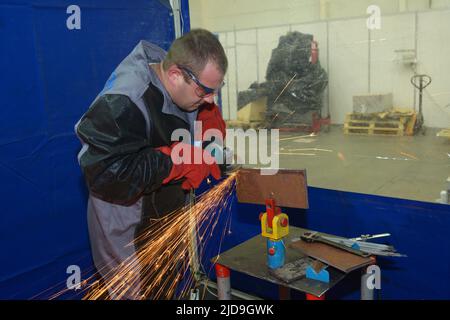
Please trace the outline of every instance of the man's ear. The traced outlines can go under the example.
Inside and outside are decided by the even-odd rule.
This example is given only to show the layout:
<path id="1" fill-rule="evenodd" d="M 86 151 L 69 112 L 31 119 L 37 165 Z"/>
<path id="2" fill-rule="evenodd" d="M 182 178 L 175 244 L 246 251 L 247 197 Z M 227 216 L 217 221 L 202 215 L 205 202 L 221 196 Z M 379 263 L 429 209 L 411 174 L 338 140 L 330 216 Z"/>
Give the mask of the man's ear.
<path id="1" fill-rule="evenodd" d="M 178 86 L 183 80 L 184 82 L 183 75 L 180 69 L 174 65 L 171 65 L 167 71 L 167 75 L 168 79 L 173 86 Z"/>

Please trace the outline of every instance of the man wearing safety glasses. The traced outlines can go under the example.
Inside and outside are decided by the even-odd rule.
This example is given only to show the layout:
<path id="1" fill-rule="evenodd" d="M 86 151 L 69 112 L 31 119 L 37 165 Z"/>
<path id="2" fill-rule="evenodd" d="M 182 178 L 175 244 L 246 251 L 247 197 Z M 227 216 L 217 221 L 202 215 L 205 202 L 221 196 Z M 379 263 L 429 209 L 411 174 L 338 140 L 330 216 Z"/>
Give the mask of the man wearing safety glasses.
<path id="1" fill-rule="evenodd" d="M 199 81 L 192 71 L 185 67 L 178 65 L 176 66 L 188 76 L 187 83 L 193 82 L 195 87 L 195 92 L 197 96 L 200 100 L 193 105 L 197 107 L 202 104 L 202 101 L 205 101 L 209 103 L 214 103 L 213 98 L 225 84 L 223 81 L 218 88 L 214 89 L 206 86 Z M 206 70 L 206 74 L 208 74 L 211 72 L 207 69 L 215 68 L 209 65 Z"/>
<path id="2" fill-rule="evenodd" d="M 184 205 L 188 191 L 197 188 L 206 177 L 220 178 L 220 170 L 213 156 L 207 156 L 200 164 L 193 161 L 174 162 L 172 157 L 174 148 L 182 144 L 172 140 L 172 133 L 178 129 L 184 129 L 194 135 L 194 121 L 200 121 L 204 132 L 209 129 L 219 130 L 222 142 L 225 136 L 225 124 L 218 108 L 214 103 L 214 98 L 224 84 L 223 80 L 227 69 L 227 59 L 223 48 L 215 36 L 207 30 L 196 29 L 175 40 L 167 53 L 162 49 L 146 41 L 141 41 L 111 74 L 102 91 L 76 125 L 76 132 L 82 144 L 78 159 L 89 190 L 88 211 L 88 226 L 94 262 L 103 279 L 107 282 L 122 262 L 133 256 L 142 244 L 135 241 L 149 225 L 152 220 L 159 219 Z M 135 299 L 140 285 L 138 274 L 124 298 Z M 184 141 L 183 146 L 194 153 L 197 147 Z M 116 298 L 114 289 L 109 289 L 110 298 Z"/>

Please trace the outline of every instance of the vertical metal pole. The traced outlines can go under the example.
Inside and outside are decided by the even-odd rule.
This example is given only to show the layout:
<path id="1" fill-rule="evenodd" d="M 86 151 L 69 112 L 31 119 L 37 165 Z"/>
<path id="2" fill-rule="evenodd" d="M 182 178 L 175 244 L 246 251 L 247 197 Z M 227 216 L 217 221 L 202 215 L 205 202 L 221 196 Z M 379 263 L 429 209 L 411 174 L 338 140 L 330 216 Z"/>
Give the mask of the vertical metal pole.
<path id="1" fill-rule="evenodd" d="M 230 270 L 224 266 L 221 265 L 216 263 L 215 268 L 216 272 L 217 284 L 217 289 L 218 299 L 221 300 L 231 300 L 231 295 L 230 274 Z"/>
<path id="2" fill-rule="evenodd" d="M 329 19 L 328 18 L 328 0 L 320 0 L 320 9 L 319 15 L 321 20 Z"/>
<path id="3" fill-rule="evenodd" d="M 371 274 L 366 272 L 367 268 L 363 268 L 362 270 L 361 283 L 361 300 L 374 300 L 374 289 L 369 289 L 367 283 L 368 279 L 371 275 Z"/>
<path id="4" fill-rule="evenodd" d="M 414 64 L 414 68 L 413 71 L 415 76 L 417 74 L 417 70 L 418 52 L 418 12 L 416 12 L 415 15 L 415 44 L 414 42 L 415 55 L 416 63 Z M 416 100 L 417 93 L 417 89 L 414 85 L 413 90 L 414 97 L 413 99 L 414 111 L 416 111 L 417 99 Z"/>
<path id="5" fill-rule="evenodd" d="M 172 9 L 172 11 L 174 22 L 175 38 L 179 38 L 182 34 L 181 15 L 182 14 L 181 11 L 180 0 L 171 0 L 170 2 Z"/>
<path id="6" fill-rule="evenodd" d="M 450 176 L 448 179 L 447 177 L 446 189 L 441 192 L 441 198 L 442 202 L 446 204 L 450 204 Z"/>
<path id="7" fill-rule="evenodd" d="M 278 286 L 279 298 L 281 300 L 291 300 L 291 292 L 290 288 L 282 285 L 280 285 Z"/>
<path id="8" fill-rule="evenodd" d="M 329 31 L 329 21 L 326 22 L 327 43 L 327 67 L 328 77 L 327 96 L 327 117 L 331 116 L 330 115 L 330 54 Z"/>
<path id="9" fill-rule="evenodd" d="M 376 266 L 376 258 L 375 256 L 371 256 L 372 264 L 366 267 L 361 269 L 361 274 L 362 272 L 361 279 L 361 300 L 374 300 L 374 296 L 375 288 L 369 288 L 369 284 L 368 282 L 369 278 L 373 276 L 373 273 L 369 272 L 369 268 L 372 268 L 372 266 Z M 375 281 L 377 281 L 376 278 Z"/>
<path id="10" fill-rule="evenodd" d="M 237 37 L 236 28 L 234 24 L 233 26 L 234 38 L 235 56 L 235 82 L 236 88 L 235 86 L 236 96 L 236 112 L 237 114 L 238 100 L 239 86 L 238 79 L 239 81 L 238 74 L 238 56 Z M 235 121 L 234 117 L 231 117 L 231 109 L 230 112 L 230 118 Z"/>
<path id="11" fill-rule="evenodd" d="M 313 301 L 318 300 L 316 301 L 320 301 L 325 300 L 325 295 L 323 295 L 320 297 L 314 296 L 316 295 L 306 293 L 306 300 Z"/>
<path id="12" fill-rule="evenodd" d="M 260 83 L 259 78 L 260 80 L 259 63 L 259 49 L 258 32 L 258 28 L 255 29 L 255 34 L 256 40 L 255 38 L 256 52 L 256 67 L 257 77 L 257 81 L 258 85 Z"/>
<path id="13" fill-rule="evenodd" d="M 371 93 L 371 39 L 371 31 L 369 27 L 368 32 L 368 93 Z"/>
<path id="14" fill-rule="evenodd" d="M 230 113 L 231 115 L 230 98 L 230 79 L 229 72 L 227 72 L 226 75 L 227 98 L 227 103 L 228 115 L 226 120 L 230 120 L 231 118 Z M 228 32 L 225 32 L 226 38 L 226 45 L 227 55 L 228 57 L 229 45 L 229 41 Z"/>
<path id="15" fill-rule="evenodd" d="M 200 273 L 199 272 L 198 244 L 197 243 L 197 220 L 193 211 L 193 208 L 195 204 L 195 192 L 192 188 L 189 193 L 189 233 L 190 237 L 189 238 L 189 251 L 191 270 L 195 280 L 199 280 Z"/>

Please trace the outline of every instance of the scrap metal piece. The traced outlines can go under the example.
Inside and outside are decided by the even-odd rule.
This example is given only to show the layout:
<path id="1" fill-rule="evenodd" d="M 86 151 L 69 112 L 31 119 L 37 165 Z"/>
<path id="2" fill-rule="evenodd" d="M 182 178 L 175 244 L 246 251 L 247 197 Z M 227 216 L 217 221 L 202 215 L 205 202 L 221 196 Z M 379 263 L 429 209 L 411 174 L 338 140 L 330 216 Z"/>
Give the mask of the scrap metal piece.
<path id="1" fill-rule="evenodd" d="M 313 264 L 316 260 L 306 256 L 292 262 L 286 264 L 280 268 L 274 269 L 269 269 L 269 274 L 284 282 L 289 283 L 293 282 L 306 276 L 306 271 L 307 267 Z"/>
<path id="2" fill-rule="evenodd" d="M 383 233 L 381 234 L 372 235 L 368 234 L 362 235 L 360 237 L 354 238 L 349 239 L 351 240 L 360 241 L 364 241 L 372 239 L 387 237 L 391 236 L 391 234 L 389 233 Z"/>
<path id="3" fill-rule="evenodd" d="M 301 240 L 290 243 L 288 247 L 298 251 L 303 254 L 309 256 L 335 268 L 343 272 L 348 273 L 354 270 L 374 263 L 373 259 L 369 257 L 362 257 L 345 251 L 329 245 L 318 242 L 309 243 Z"/>
<path id="4" fill-rule="evenodd" d="M 399 257 L 406 257 L 406 255 L 397 252 L 393 246 L 389 245 L 374 243 L 363 241 L 354 241 L 353 239 L 349 239 L 334 237 L 322 236 L 322 238 L 350 247 L 356 244 L 362 252 L 366 252 L 372 255 L 382 256 Z"/>
<path id="5" fill-rule="evenodd" d="M 260 169 L 253 169 L 241 168 L 238 173 L 236 186 L 237 190 L 238 201 L 242 203 L 265 204 L 265 200 L 270 198 L 275 200 L 278 206 L 282 207 L 299 208 L 308 209 L 306 170 L 296 170 L 280 169 L 276 175 L 261 175 Z"/>
<path id="6" fill-rule="evenodd" d="M 334 247 L 348 252 L 362 257 L 369 257 L 370 255 L 369 253 L 349 247 L 344 244 L 338 243 L 327 239 L 322 237 L 316 232 L 307 232 L 302 235 L 301 238 L 304 241 L 310 243 L 314 242 L 318 242 L 329 245 Z"/>

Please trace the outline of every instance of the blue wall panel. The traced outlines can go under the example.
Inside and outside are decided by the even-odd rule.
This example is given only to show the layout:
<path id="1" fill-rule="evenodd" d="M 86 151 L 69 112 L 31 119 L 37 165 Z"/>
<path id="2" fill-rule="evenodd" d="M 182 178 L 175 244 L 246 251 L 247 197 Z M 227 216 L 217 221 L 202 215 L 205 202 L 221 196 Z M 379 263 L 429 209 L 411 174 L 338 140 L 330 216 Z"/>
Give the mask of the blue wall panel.
<path id="1" fill-rule="evenodd" d="M 0 216 L 0 240 L 3 249 L 0 259 L 0 299 L 11 298 L 30 298 L 57 284 L 64 286 L 67 266 L 75 264 L 80 266 L 84 274 L 89 275 L 92 269 L 86 221 L 86 203 L 87 193 L 76 158 L 80 145 L 73 131 L 75 124 L 101 89 L 115 67 L 134 47 L 142 39 L 152 41 L 167 50 L 174 38 L 173 18 L 166 1 L 150 0 L 120 1 L 94 1 L 80 0 L 75 2 L 69 1 L 0 1 L 0 154 L 0 190 L 2 205 Z M 77 4 L 81 10 L 81 30 L 69 30 L 66 26 L 67 15 L 66 10 L 70 4 Z M 185 17 L 187 14 L 187 1 L 183 1 Z M 50 296 L 51 292 L 40 297 Z M 188 18 L 185 25 L 188 30 Z"/>
<path id="2" fill-rule="evenodd" d="M 310 188 L 311 208 L 308 212 L 307 223 L 310 228 L 349 237 L 353 237 L 362 234 L 371 234 L 388 232 L 393 235 L 385 240 L 396 247 L 400 252 L 406 254 L 408 258 L 384 258 L 378 260 L 382 275 L 382 294 L 385 299 L 450 299 L 450 238 L 447 233 L 450 228 L 450 209 L 448 205 L 437 204 L 374 196 L 320 189 Z"/>

